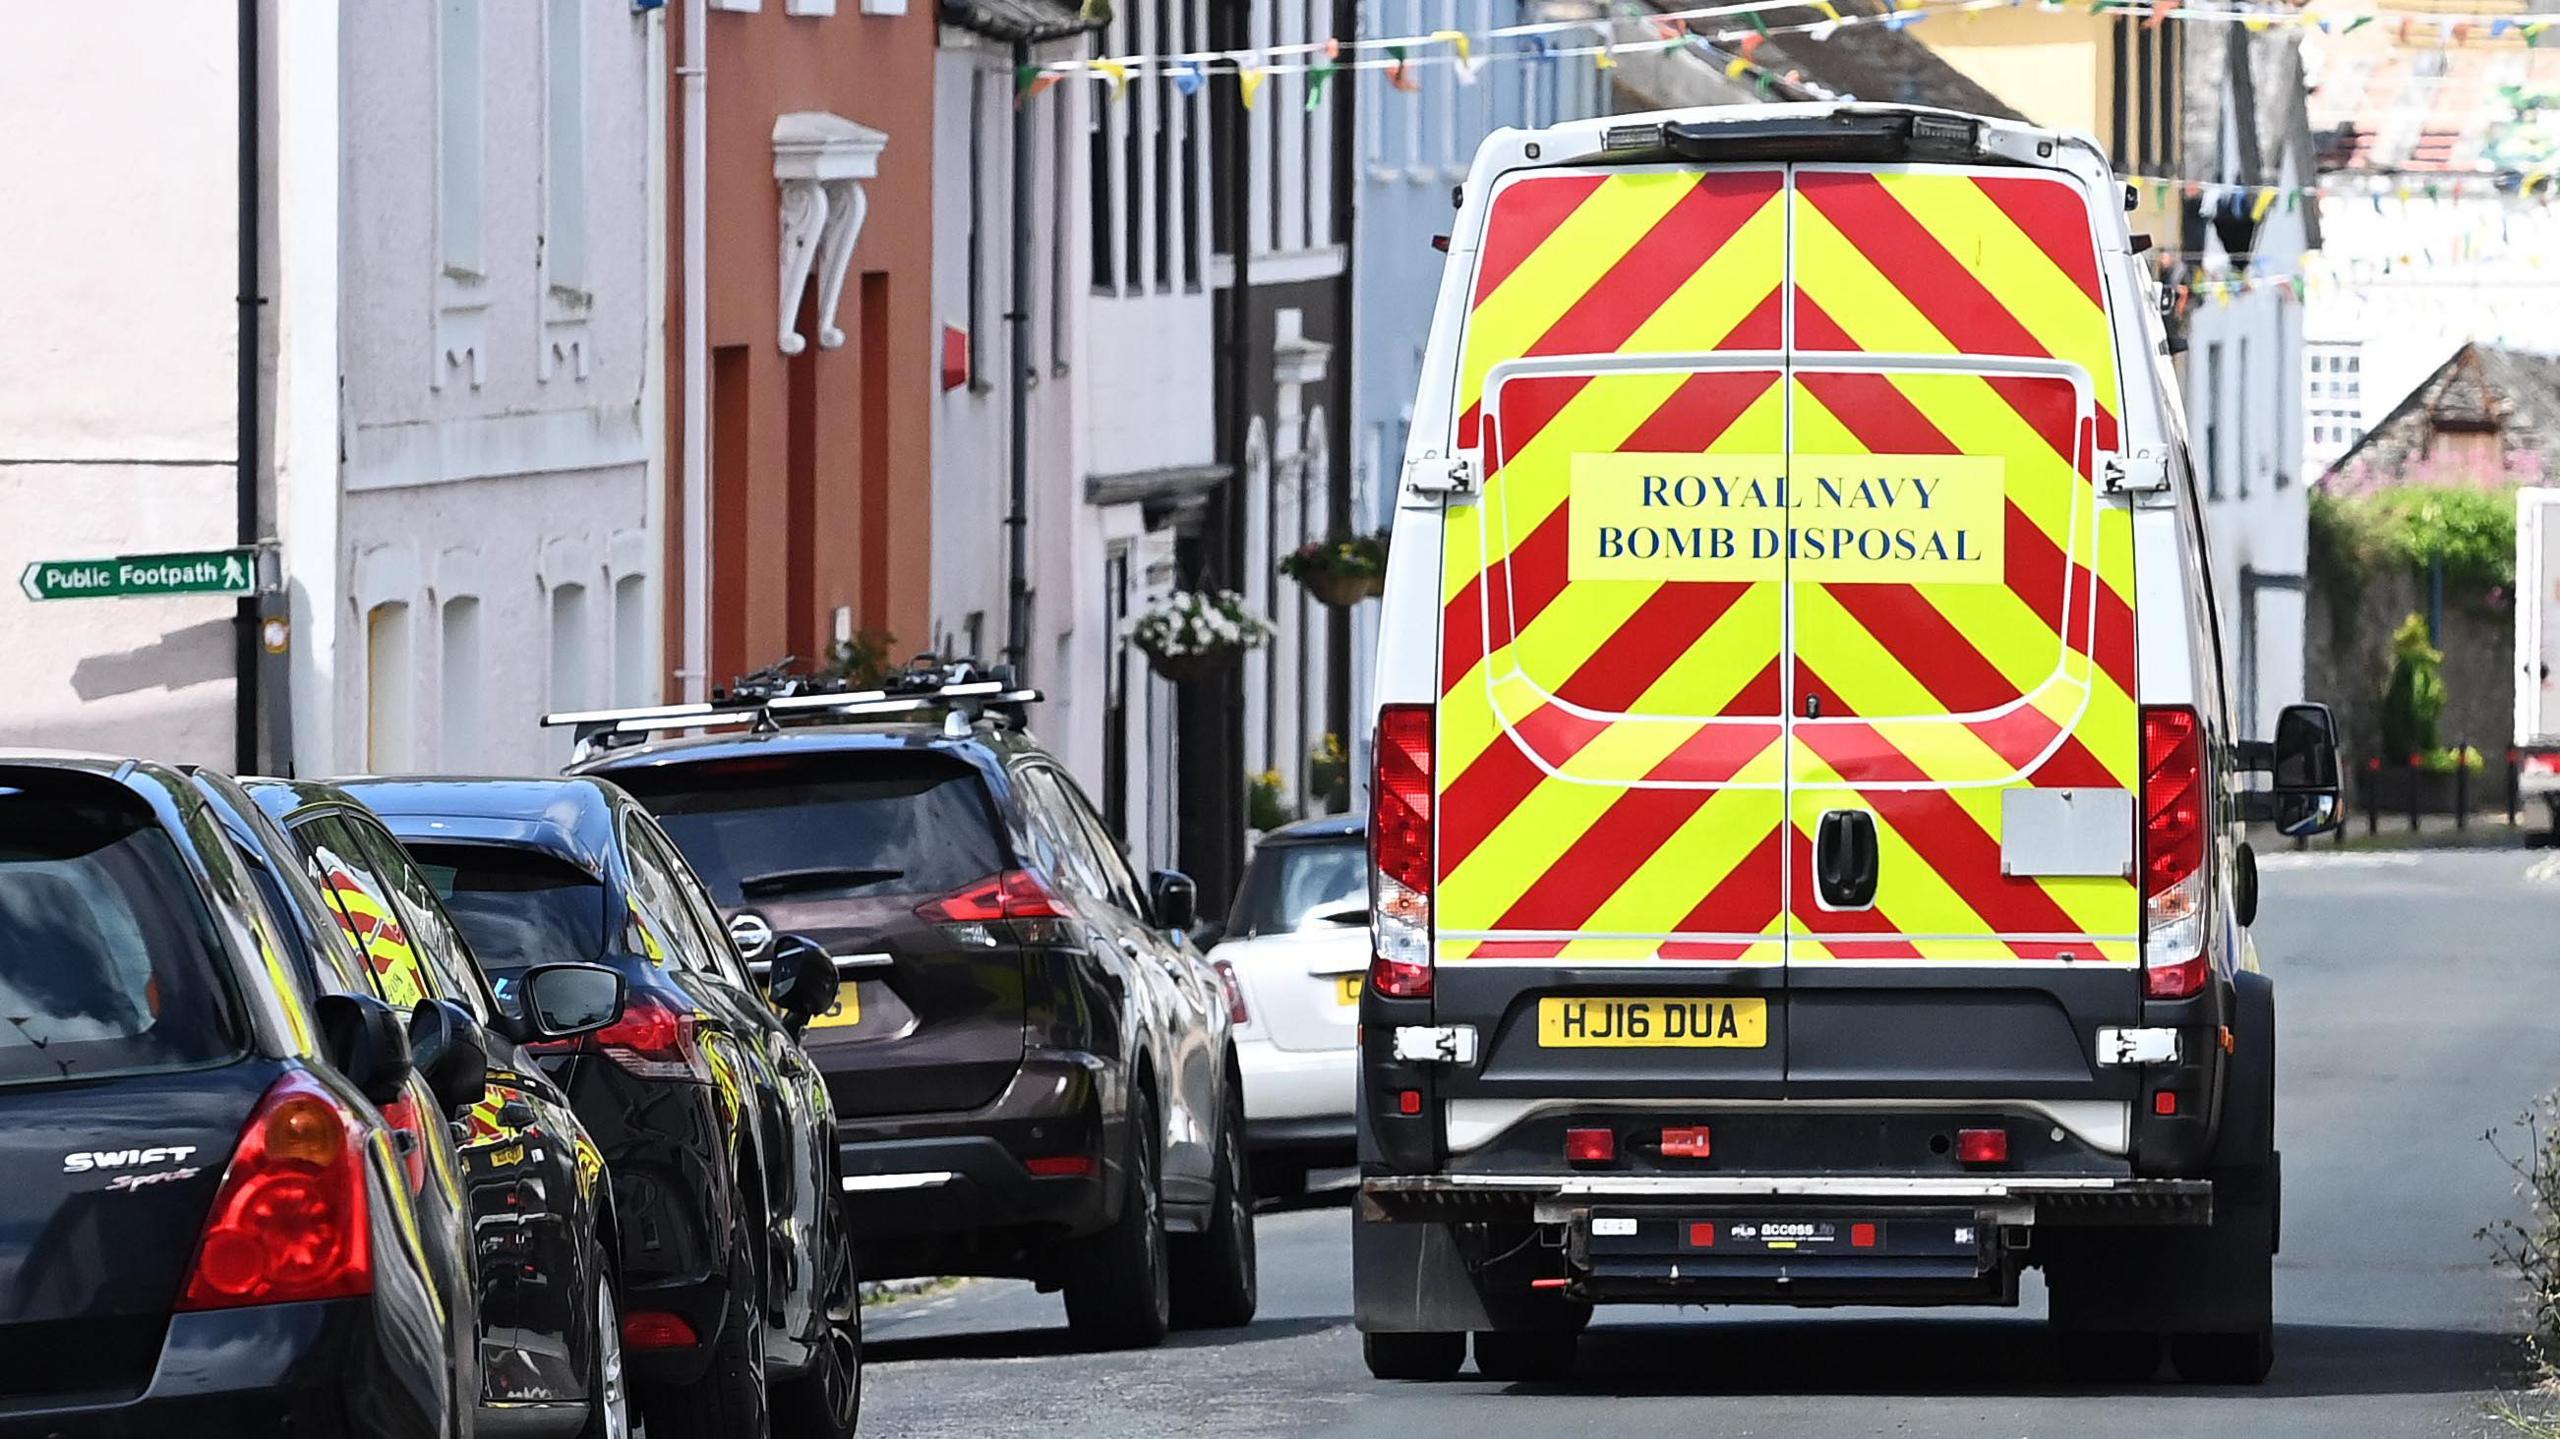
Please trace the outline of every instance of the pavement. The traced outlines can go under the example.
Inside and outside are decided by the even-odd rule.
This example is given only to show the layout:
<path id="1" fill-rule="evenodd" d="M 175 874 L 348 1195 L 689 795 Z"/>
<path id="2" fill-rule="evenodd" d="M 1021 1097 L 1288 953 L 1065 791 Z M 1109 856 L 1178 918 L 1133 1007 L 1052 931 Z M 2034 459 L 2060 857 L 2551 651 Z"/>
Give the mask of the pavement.
<path id="1" fill-rule="evenodd" d="M 867 1310 L 865 1432 L 901 1436 L 1440 1436 L 1685 1436 L 1690 1439 L 1988 1436 L 2155 1439 L 2171 1436 L 2477 1436 L 2509 1433 L 2491 1410 L 2519 1382 L 2519 1293 L 2476 1232 L 2522 1209 L 2510 1173 L 2483 1137 L 2560 1081 L 2560 861 L 2526 851 L 2394 853 L 2320 850 L 2266 856 L 2258 946 L 2280 989 L 2279 1132 L 2286 1163 L 2284 1247 L 2277 1270 L 2278 1365 L 2263 1389 L 2211 1389 L 2161 1382 L 2110 1389 L 2071 1387 L 2054 1371 L 2035 1277 L 2018 1310 L 1604 1310 L 1584 1341 L 1576 1379 L 1564 1385 L 1390 1385 L 1368 1377 L 1350 1321 L 1346 1201 L 1339 1191 L 1260 1216 L 1262 1313 L 1246 1330 L 1184 1335 L 1147 1354 L 1084 1354 L 1067 1339 L 1060 1302 L 1017 1283 L 983 1282 Z"/>

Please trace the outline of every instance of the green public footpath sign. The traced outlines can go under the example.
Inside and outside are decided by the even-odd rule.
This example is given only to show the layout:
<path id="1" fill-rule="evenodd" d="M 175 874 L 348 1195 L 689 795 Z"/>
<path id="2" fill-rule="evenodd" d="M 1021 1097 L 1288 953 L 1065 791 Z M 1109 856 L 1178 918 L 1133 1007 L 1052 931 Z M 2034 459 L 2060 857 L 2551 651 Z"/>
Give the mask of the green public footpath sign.
<path id="1" fill-rule="evenodd" d="M 258 567 L 255 548 L 242 548 L 120 556 L 102 559 L 30 561 L 20 575 L 20 588 L 31 601 L 99 598 L 210 595 L 244 596 L 255 592 Z"/>

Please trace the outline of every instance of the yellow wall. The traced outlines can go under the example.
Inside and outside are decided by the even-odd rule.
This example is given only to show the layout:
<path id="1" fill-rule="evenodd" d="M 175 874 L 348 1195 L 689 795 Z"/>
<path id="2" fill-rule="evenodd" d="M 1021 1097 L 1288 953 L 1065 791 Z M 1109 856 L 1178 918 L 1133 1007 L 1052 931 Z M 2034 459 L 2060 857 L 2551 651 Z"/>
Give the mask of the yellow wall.
<path id="1" fill-rule="evenodd" d="M 2056 13 L 2023 6 L 1937 16 L 1910 31 L 1946 61 L 2036 123 L 2050 128 L 2088 132 L 2105 142 L 2112 112 L 2112 17 L 2090 16 L 2080 7 Z"/>

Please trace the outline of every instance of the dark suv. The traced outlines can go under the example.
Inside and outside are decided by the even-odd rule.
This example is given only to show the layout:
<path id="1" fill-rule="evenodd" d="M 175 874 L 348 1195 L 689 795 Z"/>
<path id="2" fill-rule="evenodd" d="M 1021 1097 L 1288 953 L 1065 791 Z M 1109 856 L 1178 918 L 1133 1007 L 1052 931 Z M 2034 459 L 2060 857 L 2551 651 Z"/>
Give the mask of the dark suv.
<path id="1" fill-rule="evenodd" d="M 845 980 L 839 1010 L 816 1019 L 804 1040 L 834 1096 L 842 1140 L 842 1177 L 868 1278 L 957 1273 L 1022 1277 L 1064 1291 L 1070 1325 L 1086 1343 L 1135 1347 L 1159 1342 L 1170 1325 L 1241 1325 L 1256 1305 L 1250 1185 L 1241 1154 L 1243 1111 L 1228 992 L 1188 939 L 1197 900 L 1187 877 L 1162 870 L 1143 888 L 1122 849 L 1061 765 L 1019 729 L 1019 705 L 1037 696 L 944 670 L 867 694 L 809 694 L 787 684 L 666 725 L 750 724 L 749 734 L 669 739 L 605 750 L 581 768 L 625 786 L 657 815 L 704 879 L 750 961 L 766 958 L 777 934 L 805 935 L 830 950 Z"/>
<path id="2" fill-rule="evenodd" d="M 805 1008 L 778 995 L 772 1008 L 754 988 L 700 886 L 647 814 L 610 783 L 560 780 L 367 779 L 346 782 L 414 854 L 505 999 L 519 977 L 547 963 L 593 961 L 620 971 L 629 990 L 619 1021 L 546 1058 L 605 1155 L 619 1227 L 626 1356 L 653 1439 L 766 1434 L 798 1439 L 844 1439 L 855 1431 L 859 1402 L 859 1335 L 851 1241 L 832 1201 L 834 1139 L 826 1092 L 776 1007 L 801 1018 L 833 1004 L 834 974 L 820 957 L 808 964 L 826 984 Z"/>

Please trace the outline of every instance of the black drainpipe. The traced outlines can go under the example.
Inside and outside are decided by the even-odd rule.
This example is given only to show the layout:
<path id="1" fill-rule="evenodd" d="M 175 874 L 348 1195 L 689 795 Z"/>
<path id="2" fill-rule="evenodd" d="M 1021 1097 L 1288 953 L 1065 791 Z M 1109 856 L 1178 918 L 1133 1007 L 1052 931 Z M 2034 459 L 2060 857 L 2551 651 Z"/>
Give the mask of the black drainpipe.
<path id="1" fill-rule="evenodd" d="M 1011 351 L 1008 541 L 1008 589 L 1006 659 L 1013 666 L 1017 684 L 1028 682 L 1027 658 L 1030 594 L 1027 573 L 1027 518 L 1029 450 L 1027 424 L 1032 355 L 1029 327 L 1033 200 L 1031 172 L 1031 121 L 1028 97 L 1018 95 L 1013 108 L 1011 169 L 1012 207 L 1010 300 L 1007 315 Z M 1017 37 L 1011 48 L 1014 77 L 1030 64 L 1030 42 Z"/>
<path id="2" fill-rule="evenodd" d="M 258 499 L 260 380 L 260 166 L 259 0 L 237 0 L 238 95 L 237 212 L 236 544 L 255 547 L 261 538 Z M 237 600 L 235 618 L 235 771 L 247 774 L 260 770 L 261 599 L 255 592 Z M 263 576 L 265 559 L 261 554 L 252 564 L 253 581 Z"/>

